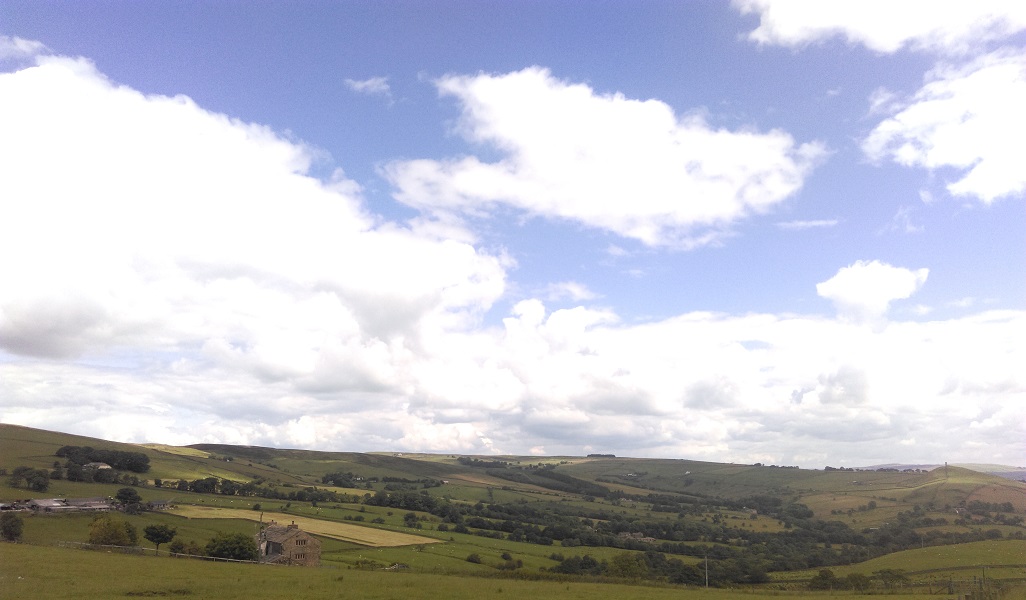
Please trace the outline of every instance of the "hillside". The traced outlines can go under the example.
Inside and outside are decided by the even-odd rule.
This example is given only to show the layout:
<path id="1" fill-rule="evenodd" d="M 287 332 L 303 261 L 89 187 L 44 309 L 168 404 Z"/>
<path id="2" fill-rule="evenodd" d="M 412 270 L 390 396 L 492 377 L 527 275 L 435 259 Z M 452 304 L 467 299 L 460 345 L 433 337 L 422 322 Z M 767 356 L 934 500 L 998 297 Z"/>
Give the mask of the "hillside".
<path id="1" fill-rule="evenodd" d="M 69 446 L 142 453 L 149 459 L 145 473 L 121 473 L 111 483 L 51 479 L 46 495 L 70 497 L 111 496 L 129 484 L 145 500 L 171 501 L 178 509 L 130 517 L 140 524 L 156 522 L 174 525 L 183 539 L 199 544 L 218 530 L 251 531 L 265 518 L 297 521 L 323 540 L 325 562 L 345 566 L 404 564 L 425 572 L 494 575 L 514 571 L 540 576 L 639 577 L 644 581 L 695 585 L 703 581 L 706 556 L 713 585 L 756 584 L 785 573 L 800 574 L 835 565 L 860 574 L 860 563 L 915 549 L 1026 539 L 1026 484 L 963 468 L 903 471 L 818 470 L 680 460 L 611 457 L 464 456 L 423 454 L 332 452 L 205 444 L 182 447 L 122 444 L 0 423 L 0 469 L 9 474 L 17 467 L 61 471 L 57 450 Z M 31 520 L 25 536 L 35 543 L 84 538 L 88 520 L 84 515 Z M 0 499 L 26 498 L 31 490 L 6 478 L 0 482 Z M 915 563 L 918 570 L 955 566 L 939 552 L 936 565 Z M 485 557 L 484 563 L 463 560 L 470 554 Z"/>
<path id="2" fill-rule="evenodd" d="M 952 466 L 968 469 L 979 472 L 998 476 L 1013 480 L 1026 482 L 1026 467 L 1018 467 L 1007 465 L 984 463 L 953 463 Z M 864 469 L 871 470 L 877 470 L 887 468 L 902 471 L 909 469 L 931 470 L 943 467 L 943 464 L 914 465 L 892 463 L 867 467 Z"/>

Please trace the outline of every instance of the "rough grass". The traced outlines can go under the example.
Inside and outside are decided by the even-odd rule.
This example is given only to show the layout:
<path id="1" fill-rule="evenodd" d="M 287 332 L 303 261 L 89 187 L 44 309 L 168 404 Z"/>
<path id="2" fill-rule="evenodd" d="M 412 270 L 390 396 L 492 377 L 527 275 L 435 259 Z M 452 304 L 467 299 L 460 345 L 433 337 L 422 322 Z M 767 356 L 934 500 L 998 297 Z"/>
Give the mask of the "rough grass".
<path id="1" fill-rule="evenodd" d="M 839 566 L 830 568 L 839 578 L 852 573 L 870 574 L 885 569 L 900 569 L 910 573 L 932 572 L 934 578 L 954 576 L 961 571 L 972 570 L 971 575 L 982 576 L 984 566 L 1001 565 L 1018 565 L 1001 571 L 988 569 L 988 576 L 996 578 L 1026 578 L 1026 540 L 994 540 L 944 546 L 935 546 L 893 553 L 850 566 Z M 819 569 L 776 574 L 775 579 L 807 579 L 817 574 Z"/>
<path id="2" fill-rule="evenodd" d="M 411 570 L 399 572 L 328 568 L 297 568 L 225 563 L 162 557 L 126 555 L 20 544 L 0 544 L 0 590 L 5 600 L 156 597 L 185 598 L 217 598 L 221 600 L 254 600 L 300 597 L 309 600 L 433 600 L 440 598 L 455 600 L 478 600 L 484 598 L 517 598 L 575 600 L 668 600 L 681 597 L 681 587 L 644 587 L 605 583 L 518 580 L 421 574 Z M 860 597 L 835 593 L 761 592 L 691 588 L 685 593 L 694 600 L 724 600 L 740 597 L 818 600 L 839 597 Z M 891 600 L 913 600 L 922 596 L 888 595 Z"/>

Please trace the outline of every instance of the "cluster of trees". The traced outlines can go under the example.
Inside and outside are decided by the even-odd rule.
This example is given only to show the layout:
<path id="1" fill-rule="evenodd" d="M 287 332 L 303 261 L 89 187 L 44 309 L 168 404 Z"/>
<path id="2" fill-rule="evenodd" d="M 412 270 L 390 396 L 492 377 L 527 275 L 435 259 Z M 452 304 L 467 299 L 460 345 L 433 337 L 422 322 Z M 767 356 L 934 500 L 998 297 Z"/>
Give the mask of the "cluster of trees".
<path id="1" fill-rule="evenodd" d="M 459 457 L 457 460 L 458 463 L 464 466 L 479 468 L 496 469 L 504 469 L 511 465 L 508 461 L 494 460 L 484 460 L 471 457 Z"/>
<path id="2" fill-rule="evenodd" d="M 20 487 L 23 485 L 30 490 L 38 492 L 44 492 L 48 490 L 51 477 L 50 472 L 42 469 L 36 469 L 26 466 L 19 466 L 14 468 L 9 477 L 8 483 L 12 487 Z"/>
<path id="3" fill-rule="evenodd" d="M 209 477 L 190 481 L 182 479 L 175 482 L 160 482 L 161 486 L 171 485 L 175 490 L 231 496 L 253 497 L 304 502 L 320 502 L 353 503 L 360 502 L 362 496 L 351 495 L 312 487 L 307 487 L 296 489 L 289 485 L 279 487 L 273 484 L 268 484 L 261 479 L 243 483 L 231 480 L 214 477 Z"/>
<path id="4" fill-rule="evenodd" d="M 408 490 L 389 491 L 381 490 L 363 500 L 366 505 L 387 507 L 410 511 L 417 511 L 430 513 L 445 519 L 461 519 L 463 512 L 456 505 L 429 495 L 425 492 L 420 493 Z"/>
<path id="5" fill-rule="evenodd" d="M 676 584 L 703 585 L 707 580 L 712 587 L 740 583 L 763 583 L 769 580 L 767 573 L 757 562 L 739 558 L 714 561 L 701 566 L 689 565 L 680 560 L 655 551 L 649 551 L 642 553 L 622 552 L 607 560 L 598 560 L 588 555 L 565 558 L 560 554 L 554 554 L 550 557 L 561 562 L 549 571 L 571 575 L 585 575 L 634 580 L 656 580 Z"/>
<path id="6" fill-rule="evenodd" d="M 159 552 L 160 545 L 169 543 L 169 549 L 172 555 L 186 555 L 203 556 L 239 560 L 258 560 L 258 550 L 254 538 L 243 533 L 231 533 L 219 532 L 202 547 L 195 542 L 186 542 L 176 537 L 177 532 L 176 528 L 162 524 L 144 526 L 143 537 L 155 545 L 155 551 Z M 124 520 L 109 514 L 96 516 L 91 523 L 87 540 L 89 544 L 131 547 L 138 544 L 138 532 L 135 526 Z"/>
<path id="7" fill-rule="evenodd" d="M 610 559 L 600 561 L 586 554 L 582 556 L 574 556 L 564 559 L 561 554 L 550 555 L 560 563 L 549 571 L 570 575 L 585 575 L 611 577 L 620 579 L 647 580 L 663 580 L 671 583 L 697 585 L 704 581 L 704 573 L 694 566 L 685 564 L 679 559 L 667 557 L 661 553 L 649 551 L 643 554 L 625 552 L 615 555 Z"/>
<path id="8" fill-rule="evenodd" d="M 823 569 L 809 581 L 808 587 L 813 590 L 852 590 L 860 592 L 864 592 L 872 586 L 874 581 L 880 582 L 885 588 L 892 589 L 907 582 L 908 578 L 902 569 L 885 569 L 874 572 L 872 578 L 862 573 L 852 573 L 843 578 L 837 577 L 830 569 Z"/>
<path id="9" fill-rule="evenodd" d="M 980 516 L 989 516 L 989 513 L 1015 513 L 1015 508 L 1011 502 L 997 503 L 992 503 L 976 500 L 971 500 L 965 507 L 972 514 Z"/>
<path id="10" fill-rule="evenodd" d="M 364 482 L 364 478 L 351 472 L 333 472 L 324 475 L 321 479 L 321 483 L 332 485 L 339 487 L 354 488 Z"/>
<path id="11" fill-rule="evenodd" d="M 58 457 L 65 458 L 70 462 L 81 466 L 93 462 L 106 463 L 116 470 L 130 471 L 136 473 L 147 473 L 150 467 L 149 458 L 146 454 L 139 452 L 103 449 L 96 449 L 86 446 L 63 446 L 54 454 Z"/>
<path id="12" fill-rule="evenodd" d="M 517 483 L 535 485 L 549 489 L 592 497 L 606 498 L 612 492 L 604 486 L 593 482 L 577 478 L 555 470 L 551 464 L 541 468 L 524 470 L 524 469 L 511 470 L 507 469 L 489 469 L 487 474 Z"/>

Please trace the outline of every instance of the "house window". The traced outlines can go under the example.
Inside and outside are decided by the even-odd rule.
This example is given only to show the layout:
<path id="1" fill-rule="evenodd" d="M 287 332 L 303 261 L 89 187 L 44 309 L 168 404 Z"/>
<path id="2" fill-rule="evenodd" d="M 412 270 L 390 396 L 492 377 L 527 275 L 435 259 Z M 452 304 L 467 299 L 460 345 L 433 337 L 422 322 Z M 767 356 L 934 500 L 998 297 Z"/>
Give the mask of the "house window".
<path id="1" fill-rule="evenodd" d="M 299 540 L 297 540 L 296 543 L 297 546 L 301 546 L 306 545 L 307 540 L 303 539 Z"/>

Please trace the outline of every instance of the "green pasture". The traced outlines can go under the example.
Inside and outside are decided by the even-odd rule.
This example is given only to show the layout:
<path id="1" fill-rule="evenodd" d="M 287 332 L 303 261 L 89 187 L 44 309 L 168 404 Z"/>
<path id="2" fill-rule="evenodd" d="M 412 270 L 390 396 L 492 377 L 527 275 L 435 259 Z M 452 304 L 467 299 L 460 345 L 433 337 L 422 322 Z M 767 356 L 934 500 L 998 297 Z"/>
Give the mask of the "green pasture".
<path id="1" fill-rule="evenodd" d="M 1026 578 L 1026 540 L 994 540 L 944 546 L 935 546 L 893 553 L 853 565 L 829 567 L 840 578 L 852 573 L 859 573 L 870 575 L 874 572 L 889 569 L 900 569 L 910 574 L 923 574 L 924 579 L 928 575 L 932 578 L 960 577 L 957 573 L 970 571 L 968 576 L 982 576 L 984 566 L 1002 566 L 1002 569 L 988 569 L 988 576 L 998 579 Z M 798 580 L 812 578 L 820 569 L 809 570 L 774 574 L 774 580 Z"/>
<path id="2" fill-rule="evenodd" d="M 518 598 L 574 600 L 667 600 L 681 597 L 681 587 L 641 587 L 621 584 L 462 577 L 418 573 L 413 569 L 398 571 L 364 570 L 340 568 L 294 568 L 119 554 L 22 544 L 0 544 L 0 589 L 5 600 L 68 600 L 82 598 L 169 597 L 216 598 L 222 600 L 257 600 L 267 598 L 301 597 L 307 600 L 337 599 L 368 600 L 478 600 L 482 598 Z M 839 597 L 861 597 L 838 593 L 732 590 L 689 588 L 686 596 L 695 600 L 725 600 L 741 596 L 775 598 L 781 600 L 822 600 Z M 887 596 L 894 600 L 912 600 L 923 596 L 897 594 Z"/>

